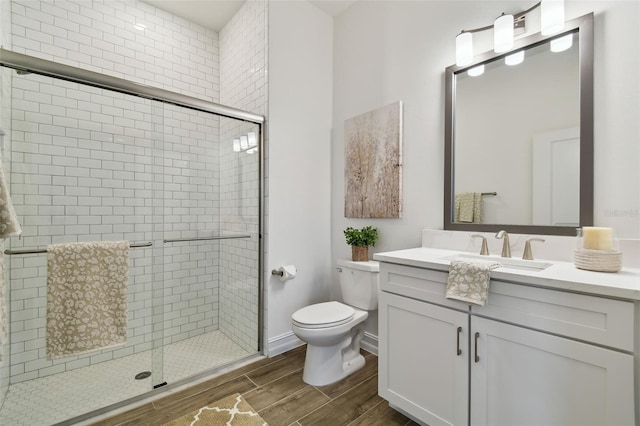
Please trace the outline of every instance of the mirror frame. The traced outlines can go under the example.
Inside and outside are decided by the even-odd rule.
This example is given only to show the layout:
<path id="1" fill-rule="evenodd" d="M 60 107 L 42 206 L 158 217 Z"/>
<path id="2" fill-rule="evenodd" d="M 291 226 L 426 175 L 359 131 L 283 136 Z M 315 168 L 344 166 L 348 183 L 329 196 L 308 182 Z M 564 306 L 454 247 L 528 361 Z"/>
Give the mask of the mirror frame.
<path id="1" fill-rule="evenodd" d="M 543 36 L 537 33 L 514 41 L 514 46 L 510 51 L 498 54 L 491 51 L 476 56 L 473 63 L 464 67 L 453 65 L 446 68 L 445 77 L 445 150 L 444 185 L 444 230 L 495 232 L 502 230 L 513 233 L 576 236 L 576 226 L 550 226 L 505 224 L 459 223 L 452 221 L 454 210 L 454 197 L 452 193 L 454 186 L 454 142 L 456 75 L 482 63 L 498 60 L 516 51 L 531 48 L 572 32 L 578 32 L 579 61 L 580 125 L 580 198 L 579 227 L 593 225 L 593 188 L 594 166 L 593 95 L 593 12 L 566 22 L 563 30 L 551 36 Z"/>

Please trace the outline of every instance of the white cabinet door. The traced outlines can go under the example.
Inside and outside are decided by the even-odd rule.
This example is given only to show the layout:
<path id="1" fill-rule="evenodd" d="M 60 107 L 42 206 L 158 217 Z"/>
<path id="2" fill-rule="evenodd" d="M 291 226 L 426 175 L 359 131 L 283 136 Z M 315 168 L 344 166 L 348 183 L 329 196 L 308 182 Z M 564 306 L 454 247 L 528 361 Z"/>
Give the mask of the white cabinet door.
<path id="1" fill-rule="evenodd" d="M 471 320 L 471 358 L 471 425 L 489 425 L 493 426 L 510 425 L 581 425 L 634 425 L 634 375 L 633 356 L 603 348 L 486 319 L 473 316 Z"/>
<path id="2" fill-rule="evenodd" d="M 431 426 L 446 425 L 467 425 L 469 396 L 468 379 L 468 324 L 469 318 L 468 314 L 450 309 L 383 292 L 379 295 L 379 394 L 393 405 L 399 408 L 415 418 Z"/>

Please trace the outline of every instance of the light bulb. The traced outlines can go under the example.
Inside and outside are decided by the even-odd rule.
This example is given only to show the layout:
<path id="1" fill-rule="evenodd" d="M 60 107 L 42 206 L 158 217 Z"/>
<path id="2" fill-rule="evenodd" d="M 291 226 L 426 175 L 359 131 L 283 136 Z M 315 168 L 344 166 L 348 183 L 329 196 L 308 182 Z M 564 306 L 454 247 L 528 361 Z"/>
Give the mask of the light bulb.
<path id="1" fill-rule="evenodd" d="M 550 35 L 558 32 L 562 30 L 564 26 L 564 0 L 541 0 L 541 35 Z"/>
<path id="2" fill-rule="evenodd" d="M 239 152 L 241 150 L 240 145 L 240 140 L 238 139 L 233 139 L 233 151 L 235 152 Z"/>
<path id="3" fill-rule="evenodd" d="M 461 32 L 456 38 L 456 66 L 463 66 L 471 64 L 473 60 L 473 38 L 471 32 Z"/>
<path id="4" fill-rule="evenodd" d="M 550 50 L 553 52 L 562 52 L 572 47 L 573 34 L 571 32 L 570 34 L 551 40 L 550 45 Z"/>
<path id="5" fill-rule="evenodd" d="M 503 14 L 494 21 L 494 50 L 496 53 L 500 53 L 508 51 L 513 47 L 514 29 L 514 20 L 513 15 L 507 15 Z"/>
<path id="6" fill-rule="evenodd" d="M 254 132 L 248 132 L 247 137 L 248 135 L 248 143 L 249 147 L 255 147 L 257 144 L 256 133 Z"/>
<path id="7" fill-rule="evenodd" d="M 509 55 L 505 57 L 505 64 L 511 66 L 519 64 L 523 62 L 525 54 L 524 51 L 520 51 L 513 54 Z"/>
<path id="8" fill-rule="evenodd" d="M 246 150 L 248 147 L 248 139 L 246 135 L 242 135 L 241 137 L 240 135 L 240 146 L 242 150 Z"/>
<path id="9" fill-rule="evenodd" d="M 482 75 L 484 72 L 484 64 L 474 67 L 469 69 L 467 72 L 469 76 L 474 77 Z"/>

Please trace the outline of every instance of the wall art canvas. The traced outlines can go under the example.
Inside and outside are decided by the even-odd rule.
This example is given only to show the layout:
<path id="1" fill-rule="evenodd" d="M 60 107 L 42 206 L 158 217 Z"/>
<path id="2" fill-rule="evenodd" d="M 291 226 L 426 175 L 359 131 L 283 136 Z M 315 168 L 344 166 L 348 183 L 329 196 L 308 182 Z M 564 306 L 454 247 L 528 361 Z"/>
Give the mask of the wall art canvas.
<path id="1" fill-rule="evenodd" d="M 349 119 L 345 121 L 345 218 L 401 218 L 401 183 L 402 107 L 402 102 L 395 103 Z"/>

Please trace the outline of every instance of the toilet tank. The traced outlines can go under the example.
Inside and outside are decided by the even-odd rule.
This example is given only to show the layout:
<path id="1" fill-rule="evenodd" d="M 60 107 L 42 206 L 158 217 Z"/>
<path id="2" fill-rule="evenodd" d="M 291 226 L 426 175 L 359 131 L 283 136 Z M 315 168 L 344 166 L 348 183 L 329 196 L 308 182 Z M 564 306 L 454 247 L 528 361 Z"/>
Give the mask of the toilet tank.
<path id="1" fill-rule="evenodd" d="M 378 306 L 379 270 L 379 265 L 378 261 L 357 262 L 339 259 L 337 263 L 339 274 L 339 280 L 343 298 L 343 302 L 351 306 L 365 310 L 376 310 Z"/>

